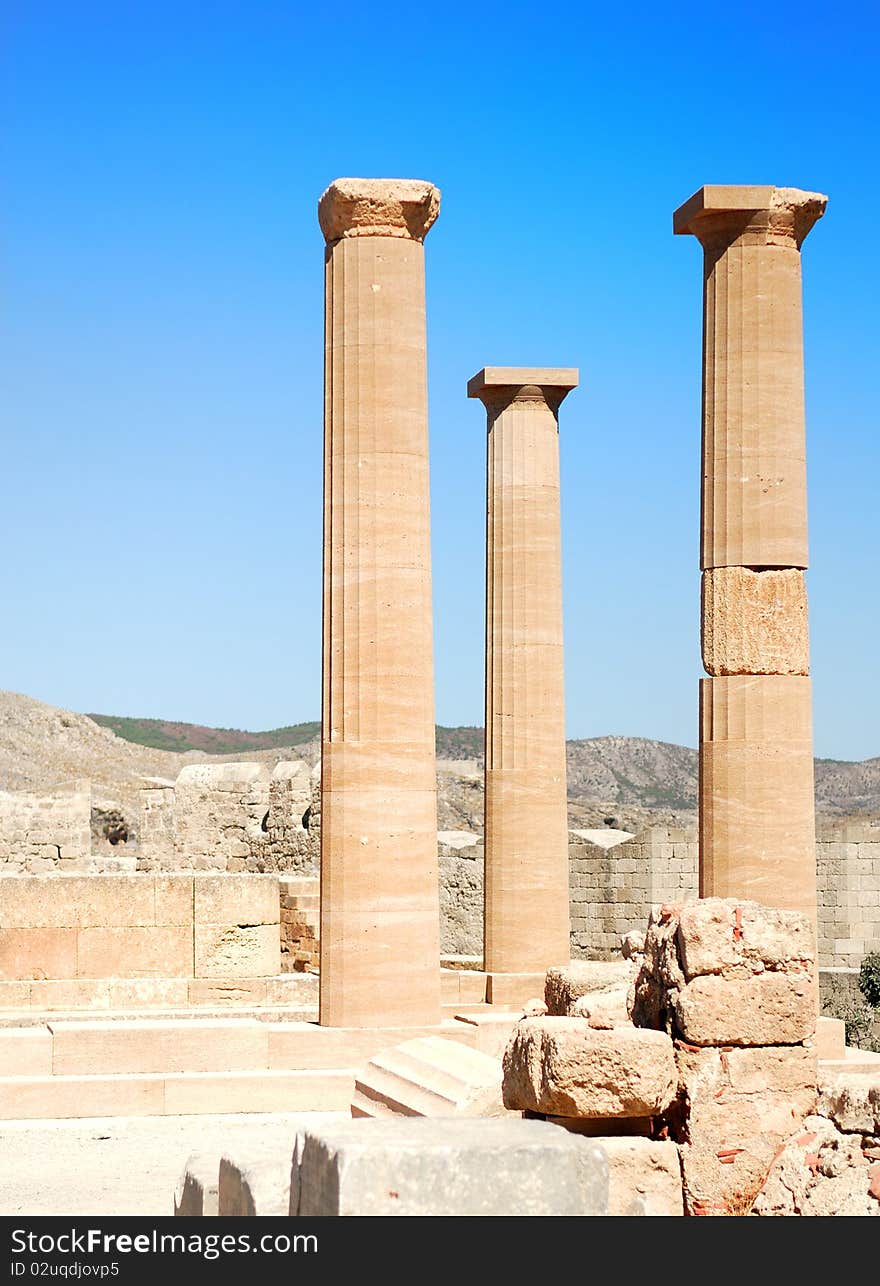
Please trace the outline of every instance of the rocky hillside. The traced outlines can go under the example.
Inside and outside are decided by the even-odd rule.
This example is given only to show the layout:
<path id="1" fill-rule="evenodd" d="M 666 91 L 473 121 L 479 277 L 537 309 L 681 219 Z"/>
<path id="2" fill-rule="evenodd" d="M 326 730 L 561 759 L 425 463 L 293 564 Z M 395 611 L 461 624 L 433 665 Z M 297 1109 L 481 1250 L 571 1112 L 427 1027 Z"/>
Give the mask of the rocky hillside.
<path id="1" fill-rule="evenodd" d="M 17 694 L 0 691 L 0 790 L 37 789 L 80 776 L 92 780 L 95 797 L 133 808 L 137 790 L 144 777 L 175 778 L 184 764 L 212 758 L 261 760 L 271 764 L 282 758 L 301 757 L 314 764 L 320 752 L 317 723 L 305 723 L 257 733 L 162 721 L 72 713 Z M 608 825 L 634 831 L 651 822 L 682 824 L 694 822 L 697 798 L 697 753 L 693 749 L 642 738 L 608 736 L 568 742 L 568 776 L 571 825 L 585 827 Z M 475 727 L 437 728 L 440 829 L 479 829 L 482 824 L 482 730 Z M 828 760 L 816 761 L 817 812 L 827 815 L 880 816 L 880 757 L 858 763 Z"/>

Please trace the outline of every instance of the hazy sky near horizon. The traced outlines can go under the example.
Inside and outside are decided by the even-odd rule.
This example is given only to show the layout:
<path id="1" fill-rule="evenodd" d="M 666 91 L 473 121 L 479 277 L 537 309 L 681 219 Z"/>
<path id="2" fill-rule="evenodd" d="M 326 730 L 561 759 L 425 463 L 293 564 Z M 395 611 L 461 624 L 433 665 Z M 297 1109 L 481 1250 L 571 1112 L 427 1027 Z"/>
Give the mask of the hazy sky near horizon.
<path id="1" fill-rule="evenodd" d="M 450 3 L 431 11 L 400 4 L 318 6 L 250 0 L 12 2 L 3 21 L 3 418 L 0 685 L 70 708 L 257 729 L 319 717 L 320 673 L 323 244 L 315 213 L 319 192 L 341 174 L 428 177 L 443 190 L 441 215 L 426 241 L 438 722 L 482 722 L 485 469 L 485 410 L 465 397 L 466 380 L 483 365 L 578 365 L 582 384 L 561 407 L 568 735 L 622 733 L 696 745 L 699 606 L 698 562 L 701 252 L 695 240 L 671 236 L 671 211 L 704 182 L 774 183 L 827 191 L 830 207 L 803 247 L 812 570 L 809 574 L 817 754 L 852 759 L 880 755 L 878 422 L 878 9 L 873 3 L 710 6 Z"/>

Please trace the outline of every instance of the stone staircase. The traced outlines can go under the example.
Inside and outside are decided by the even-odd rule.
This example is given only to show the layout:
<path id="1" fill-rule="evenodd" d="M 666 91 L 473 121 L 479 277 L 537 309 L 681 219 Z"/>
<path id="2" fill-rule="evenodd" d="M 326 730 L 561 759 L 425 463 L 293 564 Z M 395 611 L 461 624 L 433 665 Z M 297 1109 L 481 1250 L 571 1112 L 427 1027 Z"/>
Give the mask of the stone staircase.
<path id="1" fill-rule="evenodd" d="M 357 1070 L 382 1049 L 439 1029 L 337 1029 L 267 1012 L 228 1011 L 220 1014 L 188 1010 L 176 1015 L 114 1012 L 26 1015 L 0 1028 L 0 1119 L 165 1115 L 236 1112 L 350 1111 Z M 472 1023 L 446 1019 L 439 1030 L 456 1042 L 475 1046 L 480 1033 Z"/>
<path id="2" fill-rule="evenodd" d="M 357 1076 L 351 1108 L 352 1117 L 484 1115 L 501 1115 L 502 1109 L 500 1096 L 502 1075 L 500 1060 L 477 1050 L 437 1036 L 427 1036 L 406 1041 L 400 1045 L 382 1050 L 373 1056 Z"/>

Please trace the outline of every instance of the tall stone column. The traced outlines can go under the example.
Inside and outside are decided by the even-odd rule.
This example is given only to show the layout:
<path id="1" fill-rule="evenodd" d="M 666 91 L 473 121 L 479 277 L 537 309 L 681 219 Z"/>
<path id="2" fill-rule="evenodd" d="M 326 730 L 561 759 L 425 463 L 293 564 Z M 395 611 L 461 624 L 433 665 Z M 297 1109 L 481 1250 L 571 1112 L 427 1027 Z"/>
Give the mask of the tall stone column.
<path id="1" fill-rule="evenodd" d="M 362 1027 L 425 1025 L 440 1021 L 439 923 L 423 239 L 438 214 L 440 194 L 430 183 L 413 180 L 339 179 L 319 199 L 319 221 L 325 237 L 325 420 L 320 1022 L 324 1025 Z"/>
<path id="2" fill-rule="evenodd" d="M 702 544 L 702 649 L 707 678 L 700 681 L 700 896 L 742 897 L 816 916 L 816 871 L 810 677 L 806 587 L 807 529 L 800 244 L 825 210 L 826 196 L 776 187 L 706 186 L 674 215 L 674 232 L 696 235 L 704 249 Z"/>
<path id="3" fill-rule="evenodd" d="M 491 367 L 480 371 L 468 384 L 468 396 L 481 399 L 487 408 L 488 434 L 487 537 L 484 967 L 489 974 L 489 999 L 521 999 L 518 991 L 534 992 L 536 981 L 505 976 L 538 974 L 570 960 L 568 846 L 562 616 L 558 409 L 566 394 L 579 383 L 577 370 Z"/>

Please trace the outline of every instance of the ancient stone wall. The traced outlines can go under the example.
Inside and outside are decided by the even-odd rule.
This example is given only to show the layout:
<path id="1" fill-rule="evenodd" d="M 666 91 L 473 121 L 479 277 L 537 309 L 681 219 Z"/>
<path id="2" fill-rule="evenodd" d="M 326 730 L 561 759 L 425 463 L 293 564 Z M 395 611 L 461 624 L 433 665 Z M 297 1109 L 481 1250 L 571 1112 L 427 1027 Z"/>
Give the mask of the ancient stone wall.
<path id="1" fill-rule="evenodd" d="M 825 829 L 817 842 L 819 950 L 820 965 L 857 968 L 868 951 L 880 949 L 880 828 L 846 824 Z"/>
<path id="2" fill-rule="evenodd" d="M 41 874 L 69 870 L 78 863 L 88 862 L 91 851 L 91 786 L 87 780 L 79 780 L 41 793 L 19 792 L 0 792 L 0 872 L 7 873 Z"/>
<path id="3" fill-rule="evenodd" d="M 140 842 L 138 869 L 142 871 L 215 870 L 231 872 L 316 871 L 320 848 L 320 807 L 315 807 L 320 779 L 304 760 L 277 763 L 271 774 L 265 765 L 250 763 L 195 764 L 184 768 L 175 783 L 151 782 L 141 791 Z"/>
<path id="4" fill-rule="evenodd" d="M 45 877 L 14 876 L 3 880 L 0 937 L 0 981 L 165 978 L 245 978 L 277 975 L 280 971 L 279 904 L 277 880 L 271 877 L 222 875 L 56 875 Z"/>
<path id="5" fill-rule="evenodd" d="M 632 838 L 607 846 L 571 831 L 569 843 L 572 953 L 577 956 L 611 957 L 619 950 L 621 936 L 646 924 L 652 906 L 659 903 L 692 900 L 697 896 L 698 872 L 698 846 L 696 832 L 652 826 Z"/>
<path id="6" fill-rule="evenodd" d="M 622 934 L 638 929 L 647 919 L 653 904 L 694 900 L 698 890 L 698 843 L 695 833 L 652 826 L 631 839 L 606 847 L 571 832 L 569 851 L 573 955 L 608 956 L 616 953 Z M 848 824 L 824 830 L 816 844 L 819 903 L 819 964 L 823 967 L 857 968 L 867 951 L 880 949 L 880 828 Z"/>

